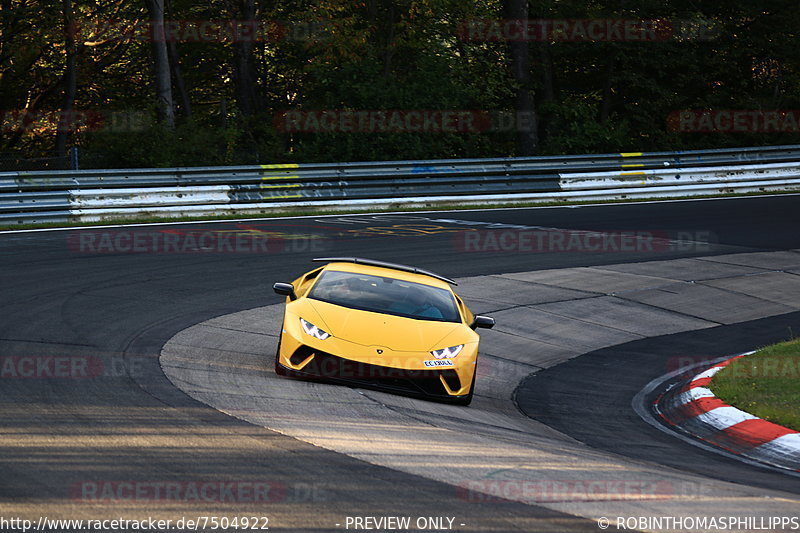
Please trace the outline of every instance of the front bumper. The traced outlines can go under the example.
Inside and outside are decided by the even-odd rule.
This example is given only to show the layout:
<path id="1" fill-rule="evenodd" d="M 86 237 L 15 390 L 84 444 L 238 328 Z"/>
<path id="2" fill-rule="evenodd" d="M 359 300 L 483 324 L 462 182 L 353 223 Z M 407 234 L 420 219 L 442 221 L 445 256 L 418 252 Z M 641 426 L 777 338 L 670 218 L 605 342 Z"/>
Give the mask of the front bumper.
<path id="1" fill-rule="evenodd" d="M 304 379 L 347 384 L 409 396 L 435 400 L 445 402 L 459 402 L 468 396 L 472 382 L 464 379 L 455 368 L 413 370 L 372 364 L 348 359 L 301 344 L 285 359 L 282 353 L 278 362 L 285 375 Z"/>

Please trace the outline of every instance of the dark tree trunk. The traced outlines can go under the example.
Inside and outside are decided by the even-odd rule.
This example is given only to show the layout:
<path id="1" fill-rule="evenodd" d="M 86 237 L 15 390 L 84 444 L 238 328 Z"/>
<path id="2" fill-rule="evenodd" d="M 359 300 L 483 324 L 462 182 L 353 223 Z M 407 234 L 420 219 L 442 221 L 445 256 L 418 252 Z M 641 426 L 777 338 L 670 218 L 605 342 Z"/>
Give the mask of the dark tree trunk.
<path id="1" fill-rule="evenodd" d="M 63 78 L 64 84 L 63 100 L 58 125 L 55 142 L 55 150 L 58 156 L 66 157 L 68 136 L 74 124 L 73 114 L 77 88 L 76 55 L 77 55 L 75 33 L 74 16 L 72 0 L 62 0 L 63 17 L 65 34 L 66 66 Z"/>
<path id="2" fill-rule="evenodd" d="M 541 43 L 539 48 L 540 54 L 542 89 L 542 94 L 541 103 L 544 108 L 552 109 L 554 107 L 546 105 L 556 102 L 556 94 L 552 54 L 550 52 L 549 43 Z M 542 143 L 557 130 L 559 121 L 557 114 L 551 111 L 541 113 L 539 124 L 539 130 L 541 134 L 538 142 Z"/>
<path id="3" fill-rule="evenodd" d="M 383 69 L 385 78 L 391 76 L 392 65 L 392 61 L 395 51 L 395 20 L 396 14 L 394 5 L 390 5 L 389 10 L 388 21 L 389 25 L 386 40 L 384 56 L 384 64 Z"/>
<path id="4" fill-rule="evenodd" d="M 524 40 L 511 40 L 509 44 L 512 74 L 516 84 L 515 109 L 518 119 L 517 136 L 517 152 L 519 156 L 529 156 L 535 154 L 538 150 L 538 122 L 535 110 L 535 104 L 534 93 L 531 82 L 529 51 L 529 43 Z M 528 19 L 528 0 L 503 0 L 504 18 L 522 22 Z M 519 127 L 520 123 L 525 127 Z M 522 116 L 526 119 L 521 121 Z"/>
<path id="5" fill-rule="evenodd" d="M 185 117 L 189 118 L 192 114 L 191 103 L 182 73 L 177 43 L 173 40 L 169 40 L 168 45 L 168 50 L 170 65 L 172 72 L 172 76 L 174 83 L 174 87 L 177 91 L 180 98 L 181 109 Z M 166 0 L 166 11 L 171 15 L 172 8 L 170 0 Z"/>
<path id="6" fill-rule="evenodd" d="M 176 43 L 171 41 L 168 45 L 169 58 L 176 89 L 180 98 L 181 108 L 185 117 L 191 117 L 192 114 L 191 103 L 182 73 L 177 47 Z"/>
<path id="7" fill-rule="evenodd" d="M 164 28 L 164 0 L 145 0 L 153 28 L 153 49 L 156 95 L 156 104 L 160 120 L 171 130 L 175 125 L 175 114 L 172 94 L 171 73 L 168 50 Z"/>
<path id="8" fill-rule="evenodd" d="M 240 112 L 245 117 L 251 117 L 260 110 L 260 103 L 258 95 L 254 55 L 254 38 L 246 36 L 233 42 L 234 59 L 233 64 L 233 77 L 235 89 L 236 102 Z M 254 0 L 236 0 L 231 10 L 233 19 L 250 24 L 254 24 L 256 20 L 256 6 Z"/>
<path id="9" fill-rule="evenodd" d="M 401 11 L 396 0 L 366 0 L 366 16 L 369 22 L 374 29 L 373 35 L 375 47 L 383 66 L 382 70 L 385 77 L 391 76 L 392 72 L 393 61 L 396 54 L 396 25 L 402 20 L 402 16 L 405 11 Z"/>

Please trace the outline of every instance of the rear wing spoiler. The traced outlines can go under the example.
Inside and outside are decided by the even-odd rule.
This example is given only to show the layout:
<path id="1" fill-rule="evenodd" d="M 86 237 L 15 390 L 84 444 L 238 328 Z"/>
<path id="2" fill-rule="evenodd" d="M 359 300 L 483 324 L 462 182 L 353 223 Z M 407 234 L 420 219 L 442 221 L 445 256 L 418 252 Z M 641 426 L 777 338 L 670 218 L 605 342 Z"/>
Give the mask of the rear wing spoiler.
<path id="1" fill-rule="evenodd" d="M 325 258 L 314 258 L 313 262 L 345 262 L 387 268 L 407 272 L 424 275 L 440 280 L 455 286 L 457 283 L 451 279 L 426 270 L 415 267 L 369 259 L 353 257 L 327 257 Z"/>

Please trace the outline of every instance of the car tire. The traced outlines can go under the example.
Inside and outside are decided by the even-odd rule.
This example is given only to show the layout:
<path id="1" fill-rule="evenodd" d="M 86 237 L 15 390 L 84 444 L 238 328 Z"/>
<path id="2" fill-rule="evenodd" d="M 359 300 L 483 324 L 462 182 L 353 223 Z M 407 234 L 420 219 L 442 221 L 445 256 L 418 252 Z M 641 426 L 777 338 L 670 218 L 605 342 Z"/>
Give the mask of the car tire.
<path id="1" fill-rule="evenodd" d="M 457 405 L 466 406 L 470 405 L 473 398 L 477 372 L 477 364 L 475 370 L 473 373 L 473 375 L 470 388 L 470 392 L 465 396 L 453 402 Z"/>
<path id="2" fill-rule="evenodd" d="M 287 374 L 286 370 L 280 363 L 280 354 L 282 335 L 279 340 L 276 352 L 275 361 L 275 373 L 280 376 L 286 376 Z"/>

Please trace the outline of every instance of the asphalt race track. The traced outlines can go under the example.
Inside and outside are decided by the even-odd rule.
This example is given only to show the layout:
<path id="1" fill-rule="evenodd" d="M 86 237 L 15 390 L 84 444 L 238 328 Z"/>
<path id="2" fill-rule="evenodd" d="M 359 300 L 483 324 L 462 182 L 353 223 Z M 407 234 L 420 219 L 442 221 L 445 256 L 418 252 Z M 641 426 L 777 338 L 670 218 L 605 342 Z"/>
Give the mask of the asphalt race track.
<path id="1" fill-rule="evenodd" d="M 714 478 L 761 487 L 800 493 L 800 478 L 793 478 L 700 449 L 684 442 L 676 443 L 673 436 L 642 425 L 641 419 L 630 409 L 631 399 L 642 389 L 642 385 L 665 373 L 663 362 L 676 353 L 699 355 L 709 359 L 737 353 L 787 339 L 800 322 L 800 312 L 698 331 L 651 338 L 599 350 L 530 376 L 518 390 L 517 399 L 522 412 L 593 447 L 639 459 L 651 461 Z M 584 399 L 587 392 L 597 400 L 589 404 Z M 632 358 L 642 364 L 626 365 Z M 613 380 L 615 387 L 606 386 Z"/>
<path id="2" fill-rule="evenodd" d="M 564 323 L 615 331 L 600 348 L 577 342 L 559 359 L 526 363 L 527 341 L 493 346 L 487 334 L 481 347 L 497 360 L 505 356 L 518 372 L 529 369 L 515 395 L 525 419 L 510 400 L 497 373 L 486 379 L 487 394 L 445 421 L 436 403 L 428 406 L 439 422 L 421 421 L 438 432 L 470 432 L 463 419 L 487 426 L 492 418 L 520 416 L 513 431 L 523 427 L 539 442 L 560 442 L 569 453 L 585 453 L 589 465 L 621 456 L 646 472 L 668 469 L 674 480 L 705 480 L 703 498 L 735 505 L 755 501 L 775 514 L 798 504 L 799 479 L 738 462 L 688 444 L 648 426 L 630 408 L 631 398 L 650 380 L 666 372 L 667 360 L 687 355 L 711 359 L 786 338 L 790 327 L 800 331 L 800 252 L 800 196 L 791 196 L 562 208 L 324 217 L 1 234 L 3 317 L 0 333 L 0 397 L 3 404 L 0 468 L 0 506 L 4 517 L 89 519 L 265 516 L 274 530 L 332 531 L 345 529 L 347 517 L 451 518 L 454 531 L 597 531 L 596 519 L 604 508 L 627 512 L 626 502 L 525 500 L 468 497 L 446 480 L 446 472 L 460 469 L 449 450 L 432 448 L 426 458 L 434 475 L 384 456 L 393 443 L 350 455 L 318 441 L 268 429 L 273 423 L 285 429 L 297 421 L 279 412 L 259 425 L 221 412 L 185 392 L 199 384 L 176 387 L 162 369 L 162 349 L 171 339 L 210 320 L 225 320 L 225 334 L 206 337 L 202 348 L 233 353 L 225 373 L 249 379 L 271 379 L 274 348 L 267 342 L 241 359 L 243 346 L 228 345 L 252 333 L 247 312 L 280 303 L 270 289 L 273 281 L 289 281 L 310 268 L 313 256 L 352 255 L 416 265 L 464 281 L 458 290 L 478 311 L 492 310 L 498 319 L 498 339 L 538 334 L 529 328 L 502 330 L 503 320 L 528 311 L 548 316 L 549 346 L 559 345 L 557 325 Z M 636 285 L 628 297 L 608 296 L 622 289 L 588 286 L 601 269 L 607 282 L 659 279 L 729 295 L 742 305 L 727 307 L 698 298 L 691 313 L 680 307 L 681 291 L 645 292 L 651 285 Z M 326 402 L 347 393 L 375 397 L 344 387 L 322 386 L 315 398 L 321 416 L 347 408 L 353 417 L 364 412 Z M 543 291 L 560 291 L 560 297 L 516 305 L 512 281 L 533 283 Z M 570 479 L 576 463 L 537 463 L 537 468 L 550 468 L 549 480 Z M 545 235 L 546 249 L 531 249 L 519 236 L 528 231 Z M 381 405 L 404 409 L 412 409 L 404 400 L 388 398 Z M 600 246 L 585 237 L 596 232 L 613 235 Z M 637 503 L 641 515 L 661 504 L 647 499 Z M 671 321 L 649 319 L 644 306 L 660 317 L 669 309 Z M 425 530 L 444 529 L 446 521 L 425 523 Z M 612 237 L 621 231 L 638 233 L 635 240 Z M 381 425 L 382 419 L 361 418 L 366 427 Z M 246 397 L 252 390 L 227 390 L 228 395 Z M 208 494 L 192 494 L 193 487 L 205 484 Z M 701 262 L 708 276 L 692 277 Z M 670 322 L 669 334 L 653 336 Z M 413 409 L 424 410 L 426 402 L 414 401 Z"/>

